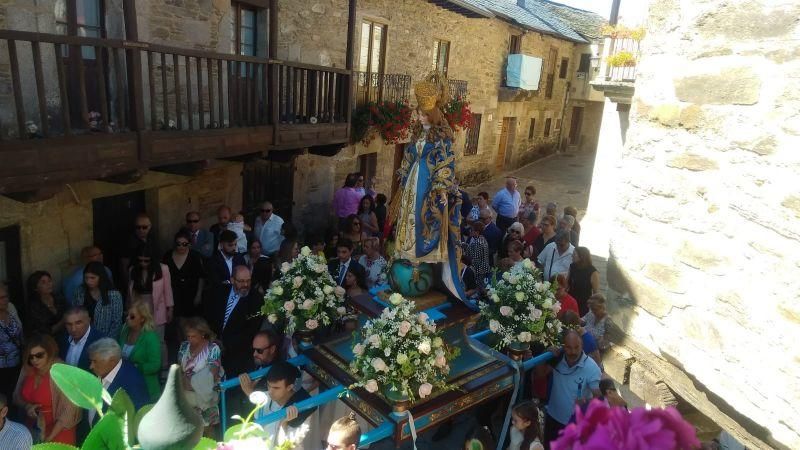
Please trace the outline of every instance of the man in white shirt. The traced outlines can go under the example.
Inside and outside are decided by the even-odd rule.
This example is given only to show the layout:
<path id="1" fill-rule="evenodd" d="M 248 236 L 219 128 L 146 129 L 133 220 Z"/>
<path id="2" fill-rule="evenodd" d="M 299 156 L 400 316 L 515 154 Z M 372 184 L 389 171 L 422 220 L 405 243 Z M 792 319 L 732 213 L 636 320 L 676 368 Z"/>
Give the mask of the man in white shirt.
<path id="1" fill-rule="evenodd" d="M 268 389 L 267 394 L 267 400 L 259 409 L 255 415 L 256 420 L 281 409 L 286 408 L 286 418 L 283 420 L 261 425 L 273 443 L 277 443 L 280 437 L 290 435 L 298 431 L 305 424 L 314 421 L 316 408 L 300 412 L 294 404 L 311 397 L 303 387 L 294 387 L 300 375 L 299 369 L 287 361 L 278 361 L 273 364 L 266 376 Z M 313 442 L 317 433 L 307 433 L 301 444 L 294 450 L 315 449 L 319 447 L 319 441 Z"/>
<path id="2" fill-rule="evenodd" d="M 65 327 L 67 333 L 59 340 L 60 356 L 68 365 L 75 366 L 88 371 L 89 369 L 89 360 L 87 347 L 99 339 L 103 337 L 102 333 L 91 328 L 90 323 L 90 318 L 87 310 L 81 306 L 76 306 L 68 309 L 65 313 L 64 318 Z"/>
<path id="3" fill-rule="evenodd" d="M 6 396 L 0 392 L 0 448 L 6 450 L 29 450 L 32 446 L 32 437 L 29 431 L 24 425 L 11 421 L 7 419 L 8 409 Z"/>
<path id="4" fill-rule="evenodd" d="M 567 233 L 561 233 L 556 236 L 555 241 L 545 246 L 538 257 L 538 261 L 542 268 L 544 281 L 550 281 L 552 277 L 561 273 L 568 273 L 570 265 L 572 262 L 572 255 L 574 251 L 574 247 L 570 242 L 570 235 Z"/>
<path id="5" fill-rule="evenodd" d="M 274 208 L 271 202 L 265 202 L 262 206 L 261 211 L 261 215 L 256 219 L 255 228 L 260 230 L 257 235 L 262 245 L 262 255 L 271 256 L 277 253 L 283 240 L 281 233 L 281 229 L 285 221 L 273 212 Z"/>

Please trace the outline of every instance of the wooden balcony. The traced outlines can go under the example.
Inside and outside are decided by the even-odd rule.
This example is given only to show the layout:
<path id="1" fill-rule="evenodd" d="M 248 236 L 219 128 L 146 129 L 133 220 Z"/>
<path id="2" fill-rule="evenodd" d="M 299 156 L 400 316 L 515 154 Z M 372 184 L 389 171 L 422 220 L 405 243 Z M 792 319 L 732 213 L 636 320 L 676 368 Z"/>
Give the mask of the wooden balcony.
<path id="1" fill-rule="evenodd" d="M 219 158 L 235 158 L 260 155 L 269 150 L 345 144 L 348 140 L 351 78 L 347 70 L 177 48 L 138 42 L 0 30 L 0 194 L 23 192 L 79 180 L 105 178 L 160 167 Z"/>
<path id="2" fill-rule="evenodd" d="M 630 104 L 633 95 L 638 59 L 640 55 L 640 41 L 629 37 L 619 38 L 606 37 L 604 41 L 603 52 L 600 63 L 599 75 L 590 83 L 595 89 L 603 92 L 606 97 L 617 103 Z"/>

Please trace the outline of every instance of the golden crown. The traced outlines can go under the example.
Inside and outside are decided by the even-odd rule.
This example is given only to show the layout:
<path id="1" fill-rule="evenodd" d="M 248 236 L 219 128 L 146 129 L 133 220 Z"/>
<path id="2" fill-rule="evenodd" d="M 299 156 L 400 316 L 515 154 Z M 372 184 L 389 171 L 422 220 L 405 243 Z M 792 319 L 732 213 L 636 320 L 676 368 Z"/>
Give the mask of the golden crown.
<path id="1" fill-rule="evenodd" d="M 449 90 L 449 86 L 446 78 L 440 73 L 434 70 L 421 81 L 415 84 L 414 88 L 415 94 L 419 108 L 423 111 L 428 111 L 432 110 L 438 106 L 440 107 L 446 103 Z"/>

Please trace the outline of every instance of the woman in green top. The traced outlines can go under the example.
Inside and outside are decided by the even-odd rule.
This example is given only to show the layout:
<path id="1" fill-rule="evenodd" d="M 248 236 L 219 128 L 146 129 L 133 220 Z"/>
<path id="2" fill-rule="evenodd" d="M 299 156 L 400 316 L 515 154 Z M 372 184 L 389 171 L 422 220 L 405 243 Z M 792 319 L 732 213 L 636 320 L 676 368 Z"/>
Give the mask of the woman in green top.
<path id="1" fill-rule="evenodd" d="M 152 313 L 148 304 L 142 301 L 138 301 L 131 304 L 126 318 L 126 322 L 122 329 L 119 340 L 124 359 L 132 363 L 144 376 L 150 398 L 154 403 L 159 398 L 161 389 L 158 378 L 161 367 L 161 348 L 159 336 L 154 330 L 154 322 Z"/>

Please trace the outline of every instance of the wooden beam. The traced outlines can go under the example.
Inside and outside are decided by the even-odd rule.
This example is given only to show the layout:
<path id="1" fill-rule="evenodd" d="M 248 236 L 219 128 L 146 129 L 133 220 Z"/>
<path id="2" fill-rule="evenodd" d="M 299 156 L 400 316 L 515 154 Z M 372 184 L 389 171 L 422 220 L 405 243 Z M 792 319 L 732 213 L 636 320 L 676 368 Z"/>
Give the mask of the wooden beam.
<path id="1" fill-rule="evenodd" d="M 138 27 L 136 11 L 136 0 L 123 0 L 123 7 L 125 31 L 126 39 L 132 41 L 138 41 Z M 69 4 L 74 4 L 74 2 L 66 2 Z"/>
<path id="2" fill-rule="evenodd" d="M 277 50 L 279 25 L 278 14 L 278 0 L 270 0 L 269 4 L 268 23 L 269 34 L 268 41 L 268 57 L 271 59 L 277 58 Z"/>
<path id="3" fill-rule="evenodd" d="M 353 70 L 354 58 L 354 53 L 356 21 L 356 0 L 348 0 L 348 23 L 346 57 L 346 68 L 349 72 Z"/>

